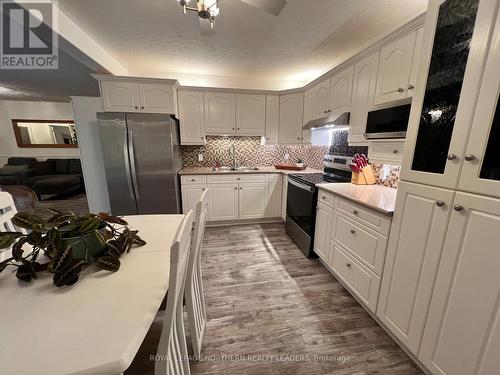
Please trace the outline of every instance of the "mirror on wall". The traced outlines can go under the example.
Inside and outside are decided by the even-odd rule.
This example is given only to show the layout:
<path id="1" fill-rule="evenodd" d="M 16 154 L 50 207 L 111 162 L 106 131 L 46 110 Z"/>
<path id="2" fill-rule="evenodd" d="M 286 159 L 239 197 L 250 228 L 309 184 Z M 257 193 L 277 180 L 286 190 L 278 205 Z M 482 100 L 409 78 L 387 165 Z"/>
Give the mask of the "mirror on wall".
<path id="1" fill-rule="evenodd" d="M 27 148 L 78 148 L 78 143 L 74 121 L 70 120 L 25 120 L 13 119 L 12 121 L 15 136 L 18 147 Z"/>

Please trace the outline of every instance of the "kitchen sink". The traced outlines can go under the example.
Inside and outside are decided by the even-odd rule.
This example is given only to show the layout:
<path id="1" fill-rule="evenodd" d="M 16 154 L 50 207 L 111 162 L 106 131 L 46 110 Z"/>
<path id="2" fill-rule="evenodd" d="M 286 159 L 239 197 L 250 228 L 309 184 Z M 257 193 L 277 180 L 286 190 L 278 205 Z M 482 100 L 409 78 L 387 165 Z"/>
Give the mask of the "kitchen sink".
<path id="1" fill-rule="evenodd" d="M 235 168 L 236 167 L 229 167 L 223 166 L 225 167 L 212 167 L 212 171 L 217 172 L 236 172 L 236 171 L 241 172 L 256 171 L 260 169 L 256 167 L 251 167 L 243 166 Z"/>
<path id="2" fill-rule="evenodd" d="M 212 171 L 217 172 L 232 172 L 237 170 L 237 168 L 229 167 L 214 167 L 213 166 Z"/>

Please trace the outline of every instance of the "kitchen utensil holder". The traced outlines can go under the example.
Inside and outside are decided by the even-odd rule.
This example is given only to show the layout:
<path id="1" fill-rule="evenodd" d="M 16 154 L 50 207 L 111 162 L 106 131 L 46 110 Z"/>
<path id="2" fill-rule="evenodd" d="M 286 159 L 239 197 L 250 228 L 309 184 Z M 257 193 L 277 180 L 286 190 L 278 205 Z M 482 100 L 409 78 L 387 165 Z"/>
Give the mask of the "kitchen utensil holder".
<path id="1" fill-rule="evenodd" d="M 351 183 L 359 185 L 372 185 L 376 182 L 371 165 L 366 165 L 368 166 L 363 167 L 361 171 L 359 172 L 353 172 L 352 175 Z"/>

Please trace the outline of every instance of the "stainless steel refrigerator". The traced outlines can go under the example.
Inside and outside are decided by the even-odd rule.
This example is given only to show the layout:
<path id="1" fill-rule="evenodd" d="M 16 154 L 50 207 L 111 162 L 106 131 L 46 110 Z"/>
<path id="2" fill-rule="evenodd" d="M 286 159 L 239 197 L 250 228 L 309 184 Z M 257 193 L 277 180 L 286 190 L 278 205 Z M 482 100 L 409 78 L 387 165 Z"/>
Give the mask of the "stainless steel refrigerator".
<path id="1" fill-rule="evenodd" d="M 180 154 L 179 125 L 176 119 L 166 114 L 151 114 L 117 113 L 108 112 L 97 114 L 99 133 L 104 162 L 111 211 L 112 215 L 158 214 L 181 213 L 181 202 L 180 183 L 178 173 L 182 166 Z"/>

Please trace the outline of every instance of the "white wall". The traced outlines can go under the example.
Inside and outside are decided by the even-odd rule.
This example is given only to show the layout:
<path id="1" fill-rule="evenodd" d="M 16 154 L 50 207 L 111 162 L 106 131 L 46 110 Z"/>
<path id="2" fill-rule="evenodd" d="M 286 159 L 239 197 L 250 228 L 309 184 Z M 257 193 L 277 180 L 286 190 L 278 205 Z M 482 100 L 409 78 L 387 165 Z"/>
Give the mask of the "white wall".
<path id="1" fill-rule="evenodd" d="M 41 160 L 48 158 L 79 158 L 79 149 L 69 148 L 52 149 L 50 148 L 19 148 L 17 145 L 12 125 L 12 119 L 67 120 L 73 120 L 74 118 L 71 103 L 39 102 L 17 101 L 0 101 L 0 167 L 6 163 L 8 157 L 17 156 L 35 157 Z"/>

